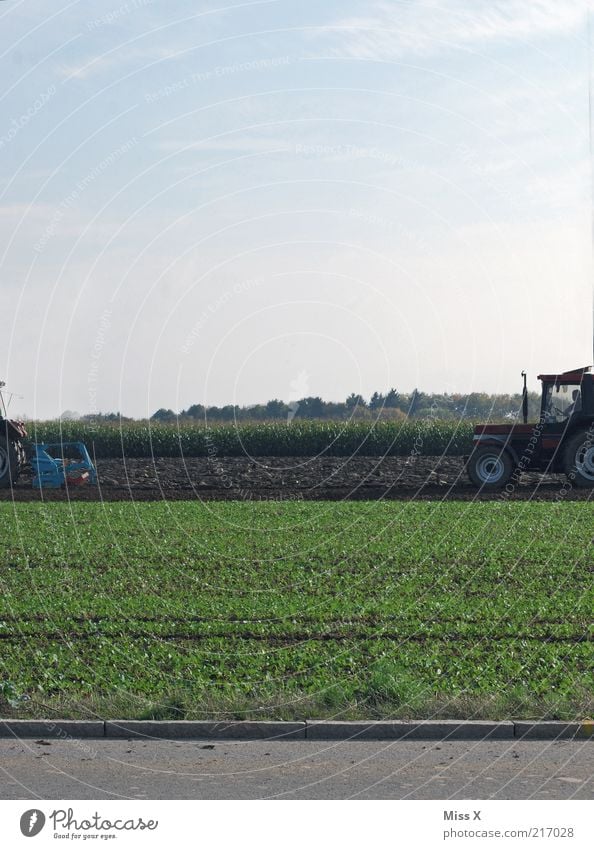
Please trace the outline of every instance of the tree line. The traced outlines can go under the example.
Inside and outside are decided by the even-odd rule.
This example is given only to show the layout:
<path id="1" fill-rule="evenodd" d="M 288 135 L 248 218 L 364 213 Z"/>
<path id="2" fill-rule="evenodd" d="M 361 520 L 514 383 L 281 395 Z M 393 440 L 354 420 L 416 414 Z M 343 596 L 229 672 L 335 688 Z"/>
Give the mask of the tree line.
<path id="1" fill-rule="evenodd" d="M 179 412 L 164 408 L 157 410 L 151 417 L 151 421 L 169 423 L 179 421 L 198 422 L 232 422 L 285 421 L 289 423 L 295 419 L 336 420 L 396 420 L 410 418 L 449 420 L 459 419 L 496 421 L 511 420 L 521 415 L 522 394 L 456 393 L 425 393 L 416 389 L 409 393 L 401 393 L 392 388 L 385 392 L 374 392 L 368 400 L 354 392 L 342 402 L 324 401 L 320 396 L 309 396 L 290 403 L 275 398 L 266 403 L 248 406 L 226 405 L 220 407 L 195 404 Z M 532 421 L 539 417 L 540 395 L 529 392 L 529 415 Z"/>

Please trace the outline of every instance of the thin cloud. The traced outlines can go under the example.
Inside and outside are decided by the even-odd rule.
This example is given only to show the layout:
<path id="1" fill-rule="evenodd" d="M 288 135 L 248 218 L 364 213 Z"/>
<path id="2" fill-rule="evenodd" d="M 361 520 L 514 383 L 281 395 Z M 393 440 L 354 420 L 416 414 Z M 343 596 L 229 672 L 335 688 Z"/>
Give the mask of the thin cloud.
<path id="1" fill-rule="evenodd" d="M 117 50 L 112 50 L 107 53 L 96 56 L 75 65 L 61 63 L 58 69 L 58 75 L 66 80 L 71 78 L 80 79 L 86 79 L 90 77 L 115 68 L 121 68 L 131 62 L 138 64 L 147 61 L 153 61 L 175 57 L 175 52 L 165 48 L 137 48 L 133 50 L 125 49 L 121 51 Z"/>
<path id="2" fill-rule="evenodd" d="M 33 204 L 23 203 L 14 203 L 6 205 L 0 205 L 0 217 L 12 219 L 21 215 L 44 217 L 51 213 L 55 208 L 52 204 L 38 203 Z"/>
<path id="3" fill-rule="evenodd" d="M 333 54 L 363 59 L 396 57 L 413 54 L 431 54 L 451 48 L 476 47 L 495 41 L 526 40 L 576 33 L 585 28 L 589 4 L 569 0 L 533 0 L 529 3 L 524 0 L 501 0 L 493 3 L 482 0 L 470 4 L 465 0 L 439 0 L 431 4 L 419 2 L 399 3 L 381 1 L 371 5 L 368 15 L 343 17 L 327 25 L 320 37 L 331 39 Z"/>

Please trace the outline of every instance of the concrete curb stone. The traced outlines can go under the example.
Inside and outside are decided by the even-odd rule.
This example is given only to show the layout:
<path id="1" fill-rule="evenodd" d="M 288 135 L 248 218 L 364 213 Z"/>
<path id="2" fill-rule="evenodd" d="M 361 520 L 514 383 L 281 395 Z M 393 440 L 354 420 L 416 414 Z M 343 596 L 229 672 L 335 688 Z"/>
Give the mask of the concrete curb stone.
<path id="1" fill-rule="evenodd" d="M 54 720 L 50 719 L 32 720 L 7 719 L 0 721 L 0 738 L 12 737 L 17 738 L 55 738 L 60 739 L 103 738 L 105 734 L 105 723 L 101 720 Z"/>
<path id="2" fill-rule="evenodd" d="M 438 740 L 446 741 L 594 739 L 594 721 L 574 722 L 548 721 L 507 721 L 495 722 L 471 720 L 386 721 L 335 721 L 331 720 L 281 721 L 211 721 L 103 720 L 0 719 L 0 738 L 28 739 L 35 738 L 64 740 L 73 739 L 161 739 L 180 740 L 187 739 L 210 740 L 306 740 L 333 741 L 384 740 Z"/>
<path id="3" fill-rule="evenodd" d="M 512 721 L 497 722 L 448 720 L 423 722 L 419 721 L 312 721 L 308 720 L 306 724 L 306 738 L 310 740 L 385 740 L 392 739 L 415 740 L 457 740 L 514 739 L 514 725 Z"/>
<path id="4" fill-rule="evenodd" d="M 515 729 L 515 737 L 518 739 L 528 740 L 533 739 L 545 740 L 566 739 L 586 739 L 590 737 L 594 738 L 594 721 L 584 722 L 540 721 L 517 721 L 514 723 Z"/>
<path id="5" fill-rule="evenodd" d="M 267 721 L 261 722 L 239 721 L 228 721 L 224 722 L 175 720 L 171 721 L 109 721 L 105 723 L 105 736 L 110 739 L 135 737 L 173 739 L 245 739 L 249 740 L 264 739 L 270 740 L 305 739 L 305 722 L 283 722 Z"/>

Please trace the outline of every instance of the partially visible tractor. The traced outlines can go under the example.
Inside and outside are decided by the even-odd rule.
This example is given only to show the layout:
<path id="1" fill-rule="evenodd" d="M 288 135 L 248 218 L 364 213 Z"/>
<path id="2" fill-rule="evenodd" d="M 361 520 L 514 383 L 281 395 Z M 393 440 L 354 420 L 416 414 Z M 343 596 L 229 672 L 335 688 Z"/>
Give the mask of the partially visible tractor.
<path id="1" fill-rule="evenodd" d="M 590 366 L 558 374 L 544 374 L 537 377 L 542 383 L 542 395 L 539 421 L 532 424 L 528 422 L 528 397 L 525 372 L 521 372 L 524 379 L 522 410 L 522 423 L 477 425 L 474 430 L 473 449 L 466 461 L 466 467 L 471 481 L 483 491 L 499 490 L 512 485 L 512 479 L 517 481 L 523 472 L 534 471 L 565 474 L 573 485 L 583 488 L 594 488 L 594 376 L 590 372 Z"/>
<path id="2" fill-rule="evenodd" d="M 62 442 L 57 444 L 35 443 L 29 446 L 33 486 L 40 489 L 76 486 L 88 483 L 97 484 L 97 473 L 84 442 Z M 6 384 L 0 380 L 0 488 L 8 488 L 16 483 L 26 463 L 26 454 L 23 440 L 27 439 L 27 432 L 23 422 L 8 419 L 2 389 Z"/>
<path id="3" fill-rule="evenodd" d="M 28 435 L 23 422 L 8 419 L 6 408 L 1 390 L 6 384 L 0 380 L 0 488 L 5 488 L 15 484 L 25 464 L 26 459 L 23 441 Z"/>

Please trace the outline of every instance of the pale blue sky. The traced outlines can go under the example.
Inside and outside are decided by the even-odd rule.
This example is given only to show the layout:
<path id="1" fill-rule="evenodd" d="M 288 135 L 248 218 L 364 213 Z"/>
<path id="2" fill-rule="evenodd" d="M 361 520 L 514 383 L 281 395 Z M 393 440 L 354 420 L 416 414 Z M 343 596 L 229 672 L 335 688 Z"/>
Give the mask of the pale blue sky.
<path id="1" fill-rule="evenodd" d="M 95 3 L 4 0 L 0 5 L 2 91 L 0 95 L 0 307 L 5 320 L 0 346 L 0 372 L 21 395 L 13 409 L 44 418 L 68 408 L 82 412 L 117 409 L 140 417 L 162 406 L 180 409 L 196 402 L 243 404 L 310 393 L 333 399 L 394 386 L 404 391 L 507 391 L 519 387 L 519 371 L 558 371 L 591 362 L 591 175 L 588 148 L 588 63 L 586 2 L 498 2 L 266 2 L 231 5 L 130 0 Z"/>

